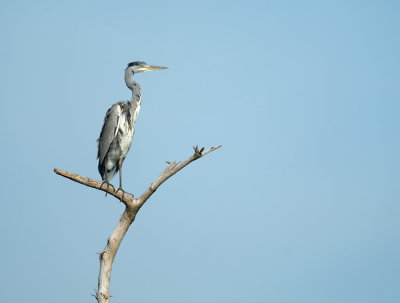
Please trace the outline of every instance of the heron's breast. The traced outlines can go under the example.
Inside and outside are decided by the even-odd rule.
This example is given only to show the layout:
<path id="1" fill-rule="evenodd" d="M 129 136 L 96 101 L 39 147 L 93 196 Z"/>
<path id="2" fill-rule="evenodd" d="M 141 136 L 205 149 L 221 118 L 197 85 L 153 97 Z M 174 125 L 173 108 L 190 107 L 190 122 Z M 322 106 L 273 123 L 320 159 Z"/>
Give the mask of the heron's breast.
<path id="1" fill-rule="evenodd" d="M 134 130 L 134 126 L 130 127 L 126 126 L 128 127 L 125 127 L 118 132 L 118 140 L 120 147 L 122 155 L 122 157 L 125 157 L 129 150 L 132 142 Z"/>

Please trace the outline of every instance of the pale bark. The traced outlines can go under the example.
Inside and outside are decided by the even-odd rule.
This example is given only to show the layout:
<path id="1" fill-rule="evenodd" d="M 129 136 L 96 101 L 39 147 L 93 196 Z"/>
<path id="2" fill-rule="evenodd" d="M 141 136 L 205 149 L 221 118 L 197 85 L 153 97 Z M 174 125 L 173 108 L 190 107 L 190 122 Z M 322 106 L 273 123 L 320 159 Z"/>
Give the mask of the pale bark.
<path id="1" fill-rule="evenodd" d="M 164 182 L 173 175 L 192 162 L 213 151 L 222 146 L 209 148 L 206 152 L 203 148 L 199 150 L 197 146 L 194 149 L 194 154 L 186 160 L 182 162 L 170 162 L 154 183 L 149 186 L 142 195 L 137 198 L 126 192 L 118 191 L 116 192 L 114 187 L 105 183 L 75 174 L 70 173 L 59 169 L 54 169 L 55 173 L 87 186 L 101 190 L 117 198 L 125 204 L 125 210 L 113 232 L 107 241 L 107 245 L 100 254 L 100 270 L 98 280 L 98 289 L 95 295 L 98 303 L 108 303 L 110 299 L 110 279 L 113 261 L 121 242 L 129 227 L 133 222 L 138 211 L 143 205 L 157 189 Z"/>

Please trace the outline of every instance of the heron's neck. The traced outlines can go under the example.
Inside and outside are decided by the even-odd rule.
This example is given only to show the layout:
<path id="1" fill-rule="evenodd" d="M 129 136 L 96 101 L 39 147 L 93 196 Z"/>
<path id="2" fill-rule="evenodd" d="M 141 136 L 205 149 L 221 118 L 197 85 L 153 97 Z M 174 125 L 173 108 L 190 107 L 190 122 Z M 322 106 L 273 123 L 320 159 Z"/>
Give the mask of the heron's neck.
<path id="1" fill-rule="evenodd" d="M 139 99 L 140 99 L 141 94 L 141 90 L 139 84 L 135 81 L 133 79 L 133 75 L 131 71 L 127 70 L 125 73 L 125 80 L 127 87 L 131 89 L 132 91 L 132 100 Z"/>

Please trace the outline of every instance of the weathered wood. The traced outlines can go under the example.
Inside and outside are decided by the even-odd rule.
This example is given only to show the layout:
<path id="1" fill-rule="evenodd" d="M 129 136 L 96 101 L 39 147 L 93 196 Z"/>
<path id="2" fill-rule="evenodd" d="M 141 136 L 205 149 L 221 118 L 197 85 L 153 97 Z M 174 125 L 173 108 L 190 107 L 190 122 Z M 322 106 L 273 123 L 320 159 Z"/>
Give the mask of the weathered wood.
<path id="1" fill-rule="evenodd" d="M 66 171 L 59 169 L 55 168 L 54 171 L 57 174 L 67 178 L 76 182 L 96 189 L 101 190 L 115 197 L 120 200 L 125 204 L 130 202 L 131 203 L 133 199 L 133 195 L 129 193 L 125 192 L 120 191 L 122 190 L 117 191 L 113 185 L 109 184 L 96 180 L 76 174 L 70 173 Z M 122 199 L 123 194 L 124 195 L 124 199 Z"/>
<path id="2" fill-rule="evenodd" d="M 101 190 L 115 197 L 124 203 L 126 208 L 113 232 L 107 241 L 107 245 L 100 254 L 100 270 L 98 280 L 98 289 L 95 295 L 98 303 L 108 303 L 110 299 L 110 279 L 113 261 L 120 245 L 127 231 L 134 220 L 137 213 L 144 204 L 158 188 L 161 184 L 192 162 L 213 151 L 221 147 L 221 145 L 211 148 L 204 152 L 204 148 L 198 149 L 198 146 L 194 147 L 194 154 L 186 160 L 182 162 L 167 162 L 168 165 L 156 180 L 156 181 L 149 186 L 141 196 L 134 198 L 132 194 L 126 192 L 118 191 L 110 184 L 106 183 L 58 169 L 54 169 L 55 173 L 62 176 L 84 185 Z"/>

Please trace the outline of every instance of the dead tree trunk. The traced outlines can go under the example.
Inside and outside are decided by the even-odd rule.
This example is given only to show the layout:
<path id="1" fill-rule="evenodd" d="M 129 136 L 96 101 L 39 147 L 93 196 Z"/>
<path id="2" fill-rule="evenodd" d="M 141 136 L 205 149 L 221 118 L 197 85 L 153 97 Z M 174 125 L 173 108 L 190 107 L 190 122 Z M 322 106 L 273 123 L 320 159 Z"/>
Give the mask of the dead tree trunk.
<path id="1" fill-rule="evenodd" d="M 125 209 L 116 227 L 107 241 L 107 245 L 100 254 L 100 270 L 98 280 L 98 288 L 95 295 L 98 303 L 108 303 L 110 300 L 110 279 L 113 261 L 122 240 L 131 224 L 134 220 L 138 212 L 143 205 L 157 189 L 160 185 L 173 175 L 192 162 L 217 149 L 222 146 L 213 147 L 204 152 L 204 148 L 200 149 L 196 146 L 194 149 L 194 154 L 189 158 L 182 162 L 168 162 L 168 165 L 155 182 L 151 184 L 143 194 L 139 198 L 134 198 L 132 194 L 120 191 L 115 191 L 115 187 L 108 186 L 100 181 L 95 180 L 75 174 L 70 173 L 59 169 L 54 169 L 55 173 L 87 186 L 101 190 L 121 200 L 125 205 Z"/>

